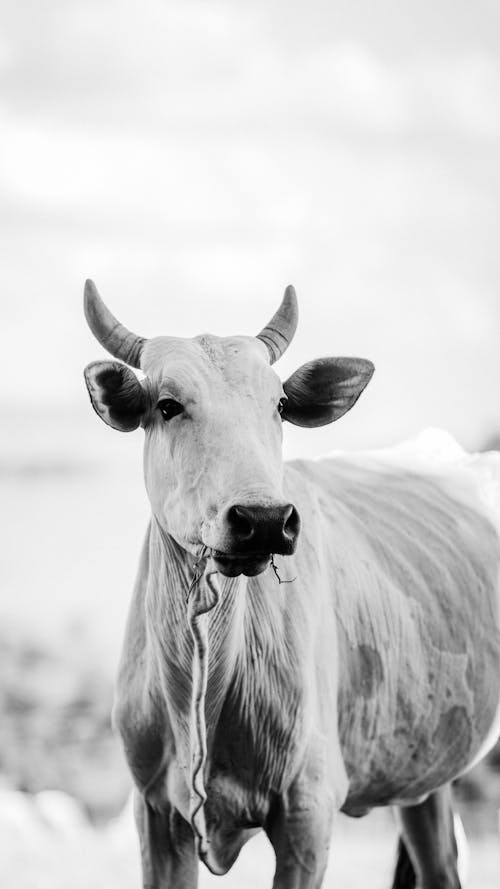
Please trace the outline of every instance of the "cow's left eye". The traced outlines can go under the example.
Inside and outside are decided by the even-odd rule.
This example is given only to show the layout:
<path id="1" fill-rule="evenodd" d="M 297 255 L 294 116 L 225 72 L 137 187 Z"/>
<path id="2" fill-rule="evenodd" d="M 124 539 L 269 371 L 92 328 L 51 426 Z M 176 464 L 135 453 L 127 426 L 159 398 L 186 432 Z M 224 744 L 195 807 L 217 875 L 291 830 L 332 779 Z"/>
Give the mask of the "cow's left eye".
<path id="1" fill-rule="evenodd" d="M 283 397 L 279 400 L 277 408 L 279 414 L 282 414 L 285 404 L 288 399 L 285 397 Z"/>
<path id="2" fill-rule="evenodd" d="M 167 398 L 159 401 L 157 406 L 161 412 L 162 416 L 165 421 L 169 420 L 183 411 L 183 406 L 178 402 L 173 399 Z"/>

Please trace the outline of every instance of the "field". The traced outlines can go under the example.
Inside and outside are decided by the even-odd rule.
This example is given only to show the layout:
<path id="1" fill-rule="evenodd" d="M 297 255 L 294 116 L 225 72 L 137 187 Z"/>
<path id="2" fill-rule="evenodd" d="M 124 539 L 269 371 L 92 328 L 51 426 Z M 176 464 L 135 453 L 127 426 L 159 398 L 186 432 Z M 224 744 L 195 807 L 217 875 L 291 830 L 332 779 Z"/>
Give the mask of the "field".
<path id="1" fill-rule="evenodd" d="M 42 794 L 34 800 L 19 794 L 0 794 L 0 824 L 2 836 L 0 851 L 0 884 L 11 889 L 97 889 L 139 889 L 140 879 L 137 844 L 129 804 L 118 818 L 97 830 L 91 827 L 73 800 L 57 794 Z M 390 812 L 380 811 L 354 823 L 341 815 L 333 835 L 330 859 L 323 889 L 361 889 L 369 884 L 370 889 L 389 889 L 397 837 Z M 225 877 L 214 877 L 200 866 L 200 889 L 264 889 L 271 886 L 274 864 L 273 853 L 264 835 L 258 835 L 245 847 L 232 871 Z M 497 889 L 500 870 L 500 844 L 497 837 L 490 836 L 470 842 L 468 889 Z"/>

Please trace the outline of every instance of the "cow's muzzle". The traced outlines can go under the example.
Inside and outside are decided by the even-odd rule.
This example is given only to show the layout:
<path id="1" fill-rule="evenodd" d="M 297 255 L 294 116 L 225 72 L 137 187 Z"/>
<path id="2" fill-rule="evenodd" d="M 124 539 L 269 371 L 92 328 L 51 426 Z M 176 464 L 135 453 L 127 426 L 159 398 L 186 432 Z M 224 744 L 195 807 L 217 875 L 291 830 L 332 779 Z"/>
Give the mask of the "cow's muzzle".
<path id="1" fill-rule="evenodd" d="M 205 542 L 211 551 L 217 570 L 226 576 L 234 577 L 241 574 L 252 576 L 260 574 L 269 566 L 273 554 L 282 555 L 292 555 L 295 551 L 300 530 L 300 517 L 294 505 L 289 503 L 275 504 L 235 503 L 226 508 L 219 518 L 218 532 L 212 539 Z"/>
<path id="2" fill-rule="evenodd" d="M 255 576 L 263 572 L 269 565 L 271 561 L 271 553 L 257 553 L 248 555 L 238 554 L 227 554 L 218 550 L 212 550 L 212 556 L 216 569 L 222 574 L 227 577 L 235 577 L 243 574 L 247 576 Z"/>
<path id="3" fill-rule="evenodd" d="M 291 555 L 295 550 L 300 529 L 300 519 L 298 513 L 292 503 L 281 505 L 253 505 L 234 504 L 227 509 L 224 518 L 225 531 L 224 535 L 225 543 L 224 549 L 227 554 L 235 554 L 249 556 L 253 554 L 272 554 Z"/>

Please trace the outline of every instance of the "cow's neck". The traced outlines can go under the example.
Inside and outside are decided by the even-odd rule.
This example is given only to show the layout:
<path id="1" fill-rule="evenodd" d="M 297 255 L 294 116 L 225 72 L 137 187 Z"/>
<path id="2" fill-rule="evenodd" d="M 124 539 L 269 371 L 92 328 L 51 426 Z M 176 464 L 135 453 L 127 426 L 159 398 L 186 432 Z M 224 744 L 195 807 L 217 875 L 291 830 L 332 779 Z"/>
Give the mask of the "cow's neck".
<path id="1" fill-rule="evenodd" d="M 293 596 L 290 587 L 283 586 L 268 572 L 265 579 L 240 577 L 232 579 L 217 575 L 219 602 L 209 614 L 209 666 L 206 708 L 208 755 L 210 761 L 220 743 L 230 761 L 240 761 L 253 789 L 268 784 L 278 787 L 286 783 L 304 753 L 306 739 L 298 729 L 304 725 L 302 677 L 311 667 L 310 633 L 302 633 L 303 628 L 312 617 L 301 596 Z M 188 818 L 191 767 L 197 748 L 192 718 L 194 649 L 188 617 L 187 600 L 196 560 L 156 527 L 151 527 L 148 578 L 146 598 L 147 626 L 150 678 L 167 707 L 173 746 L 169 746 L 170 770 L 169 789 L 180 811 Z M 286 619 L 290 608 L 297 620 Z"/>
<path id="2" fill-rule="evenodd" d="M 189 736 L 189 717 L 191 705 L 194 651 L 193 642 L 188 620 L 188 597 L 196 566 L 196 559 L 179 545 L 153 521 L 150 542 L 150 573 L 146 603 L 149 640 L 156 654 L 154 661 L 159 682 L 168 705 L 172 724 L 181 736 Z M 206 708 L 208 727 L 215 727 L 227 690 L 232 678 L 239 652 L 243 643 L 243 625 L 246 596 L 246 578 L 227 579 L 215 575 L 220 600 L 209 616 L 209 671 Z M 195 588 L 190 595 L 197 595 Z"/>

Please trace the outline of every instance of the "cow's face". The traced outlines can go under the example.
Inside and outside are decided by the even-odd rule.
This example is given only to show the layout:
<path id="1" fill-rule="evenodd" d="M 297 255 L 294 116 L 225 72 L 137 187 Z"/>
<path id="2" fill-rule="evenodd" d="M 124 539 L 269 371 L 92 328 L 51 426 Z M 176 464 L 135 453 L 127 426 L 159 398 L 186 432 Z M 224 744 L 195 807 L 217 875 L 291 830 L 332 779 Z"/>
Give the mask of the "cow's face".
<path id="1" fill-rule="evenodd" d="M 191 549 L 203 544 L 214 550 L 219 569 L 229 573 L 256 573 L 267 565 L 271 552 L 293 553 L 299 528 L 299 520 L 293 505 L 286 502 L 282 489 L 282 464 L 281 453 L 282 425 L 280 411 L 284 394 L 279 378 L 270 367 L 265 346 L 257 340 L 243 337 L 223 338 L 201 336 L 191 340 L 163 338 L 150 341 L 143 351 L 142 366 L 146 376 L 150 410 L 144 419 L 145 435 L 144 467 L 146 484 L 153 511 L 163 527 L 182 545 Z"/>
<path id="2" fill-rule="evenodd" d="M 86 368 L 85 376 L 94 409 L 109 425 L 127 432 L 141 425 L 145 431 L 144 466 L 146 486 L 154 515 L 163 530 L 195 555 L 203 545 L 211 551 L 218 570 L 229 576 L 258 574 L 267 567 L 273 553 L 288 555 L 295 551 L 301 522 L 295 505 L 287 500 L 283 490 L 282 422 L 285 418 L 298 425 L 315 426 L 334 420 L 352 406 L 373 373 L 372 363 L 356 359 L 324 359 L 304 365 L 283 384 L 270 365 L 286 344 L 295 329 L 296 317 L 291 320 L 292 333 L 277 329 L 290 323 L 290 299 L 295 306 L 293 292 L 288 291 L 288 300 L 258 337 L 220 337 L 205 335 L 190 339 L 161 337 L 145 341 L 130 334 L 106 310 L 92 285 L 86 286 L 86 311 L 90 326 L 110 351 L 142 370 L 145 378 L 140 381 L 127 365 L 114 362 L 95 362 Z M 96 323 L 96 317 L 106 325 L 105 331 Z M 278 316 L 285 306 L 284 320 Z"/>

